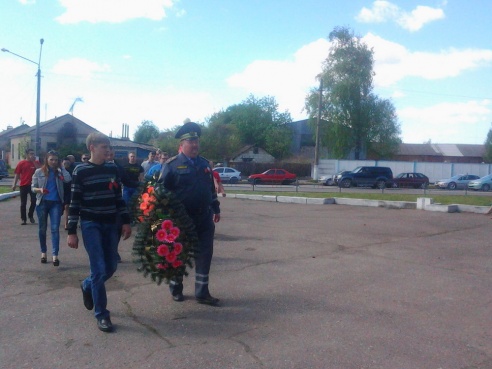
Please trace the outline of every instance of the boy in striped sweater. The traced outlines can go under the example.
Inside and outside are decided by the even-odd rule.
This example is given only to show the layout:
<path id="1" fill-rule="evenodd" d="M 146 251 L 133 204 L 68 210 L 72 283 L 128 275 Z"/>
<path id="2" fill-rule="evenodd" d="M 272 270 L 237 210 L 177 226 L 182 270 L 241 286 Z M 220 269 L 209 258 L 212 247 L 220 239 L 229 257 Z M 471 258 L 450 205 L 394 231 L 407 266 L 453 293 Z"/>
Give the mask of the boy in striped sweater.
<path id="1" fill-rule="evenodd" d="M 118 169 L 115 164 L 106 162 L 110 151 L 110 142 L 107 136 L 98 132 L 89 134 L 86 141 L 86 145 L 91 154 L 90 160 L 75 167 L 72 178 L 72 196 L 69 208 L 67 244 L 70 248 L 78 249 L 77 225 L 79 217 L 84 245 L 89 257 L 90 269 L 90 275 L 82 281 L 81 286 L 84 305 L 89 311 L 93 309 L 98 328 L 105 332 L 111 332 L 113 328 L 110 318 L 110 313 L 107 309 L 107 298 L 105 286 L 105 281 L 111 277 L 117 268 L 117 250 L 119 234 L 117 221 L 119 216 L 122 220 L 122 236 L 125 240 L 131 236 L 130 220 L 125 203 L 121 195 L 121 180 Z"/>

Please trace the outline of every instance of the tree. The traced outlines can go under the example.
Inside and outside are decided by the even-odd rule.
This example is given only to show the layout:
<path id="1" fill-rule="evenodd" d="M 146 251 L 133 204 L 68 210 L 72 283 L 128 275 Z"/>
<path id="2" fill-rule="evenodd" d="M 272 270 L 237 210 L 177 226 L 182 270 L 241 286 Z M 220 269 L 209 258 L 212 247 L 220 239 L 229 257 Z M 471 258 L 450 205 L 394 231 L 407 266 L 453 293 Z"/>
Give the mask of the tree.
<path id="1" fill-rule="evenodd" d="M 258 99 L 251 94 L 248 98 L 239 104 L 230 106 L 224 111 L 214 114 L 209 120 L 209 126 L 210 132 L 223 137 L 227 137 L 232 140 L 233 145 L 229 146 L 229 150 L 235 147 L 236 152 L 241 146 L 248 145 L 254 145 L 263 148 L 278 159 L 281 159 L 289 154 L 292 137 L 292 131 L 288 125 L 292 120 L 289 112 L 278 112 L 278 105 L 273 97 L 265 97 Z M 219 159 L 225 157 L 225 155 L 219 155 Z M 220 145 L 226 141 L 223 138 Z M 228 151 L 231 156 L 234 152 Z"/>
<path id="2" fill-rule="evenodd" d="M 137 127 L 137 129 L 134 135 L 134 141 L 142 143 L 148 143 L 153 139 L 157 138 L 159 135 L 159 130 L 155 124 L 151 121 L 145 120 Z"/>
<path id="3" fill-rule="evenodd" d="M 484 161 L 488 163 L 492 163 L 492 128 L 488 131 L 487 137 L 484 143 L 485 147 L 485 150 Z"/>
<path id="4" fill-rule="evenodd" d="M 395 110 L 390 101 L 381 99 L 373 93 L 373 51 L 347 28 L 337 27 L 328 35 L 332 45 L 328 56 L 323 64 L 322 71 L 318 77 L 323 83 L 324 87 L 322 93 L 323 100 L 321 118 L 328 123 L 320 127 L 320 142 L 328 147 L 335 157 L 342 158 L 353 150 L 355 159 L 360 159 L 363 149 L 370 149 L 386 156 L 395 152 L 398 148 L 400 129 Z M 318 112 L 319 91 L 313 88 L 306 98 L 306 109 L 312 118 L 316 116 Z"/>

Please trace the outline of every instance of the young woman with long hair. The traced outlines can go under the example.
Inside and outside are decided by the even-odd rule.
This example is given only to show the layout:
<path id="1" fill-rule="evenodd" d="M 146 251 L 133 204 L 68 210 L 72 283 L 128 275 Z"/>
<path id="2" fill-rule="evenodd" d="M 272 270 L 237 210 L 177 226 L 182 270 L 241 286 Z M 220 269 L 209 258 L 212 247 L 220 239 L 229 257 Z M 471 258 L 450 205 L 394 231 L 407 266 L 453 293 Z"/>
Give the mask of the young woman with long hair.
<path id="1" fill-rule="evenodd" d="M 64 200 L 64 188 L 63 183 L 72 181 L 69 173 L 61 164 L 59 160 L 58 153 L 54 151 L 50 151 L 46 154 L 43 166 L 36 170 L 32 178 L 32 192 L 36 193 L 36 210 L 38 218 L 39 230 L 39 237 L 41 252 L 41 263 L 47 263 L 47 249 L 46 238 L 48 217 L 49 215 L 50 221 L 52 248 L 53 265 L 58 267 L 60 262 L 58 258 L 59 246 L 59 230 Z"/>

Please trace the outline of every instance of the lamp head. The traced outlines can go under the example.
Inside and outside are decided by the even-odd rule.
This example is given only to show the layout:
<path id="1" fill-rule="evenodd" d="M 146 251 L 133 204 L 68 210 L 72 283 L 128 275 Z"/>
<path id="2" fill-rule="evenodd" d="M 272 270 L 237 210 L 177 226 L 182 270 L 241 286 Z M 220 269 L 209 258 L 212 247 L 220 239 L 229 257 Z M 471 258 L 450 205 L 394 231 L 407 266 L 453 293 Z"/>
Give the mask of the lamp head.
<path id="1" fill-rule="evenodd" d="M 9 50 L 5 48 L 2 48 L 1 51 L 4 52 L 9 52 Z"/>

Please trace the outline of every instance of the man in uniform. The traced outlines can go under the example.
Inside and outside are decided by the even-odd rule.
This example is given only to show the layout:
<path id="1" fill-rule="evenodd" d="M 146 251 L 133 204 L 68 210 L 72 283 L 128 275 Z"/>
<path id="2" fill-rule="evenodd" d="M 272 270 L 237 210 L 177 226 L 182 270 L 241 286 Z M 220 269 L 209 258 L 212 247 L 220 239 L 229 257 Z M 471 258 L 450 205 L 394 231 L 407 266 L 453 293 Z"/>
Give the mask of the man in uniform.
<path id="1" fill-rule="evenodd" d="M 174 193 L 183 204 L 188 214 L 194 223 L 197 233 L 199 242 L 195 254 L 195 297 L 198 303 L 216 306 L 220 300 L 211 296 L 208 288 L 210 267 L 213 253 L 213 246 L 215 223 L 220 222 L 220 209 L 214 184 L 212 172 L 208 160 L 198 155 L 199 147 L 199 138 L 201 134 L 201 129 L 199 125 L 193 122 L 186 122 L 178 131 L 175 136 L 180 142 L 180 153 L 166 162 L 163 166 L 158 182 L 163 184 L 166 189 Z M 184 301 L 182 278 L 170 281 L 170 290 L 174 301 Z"/>

